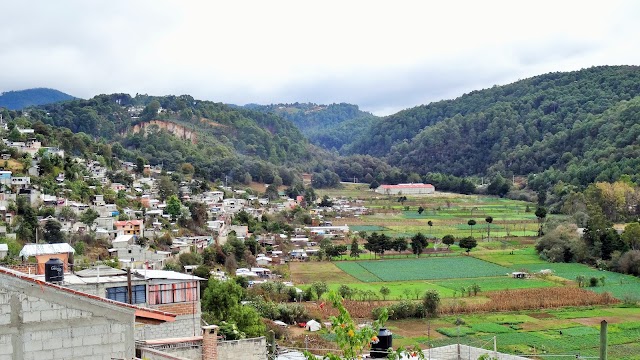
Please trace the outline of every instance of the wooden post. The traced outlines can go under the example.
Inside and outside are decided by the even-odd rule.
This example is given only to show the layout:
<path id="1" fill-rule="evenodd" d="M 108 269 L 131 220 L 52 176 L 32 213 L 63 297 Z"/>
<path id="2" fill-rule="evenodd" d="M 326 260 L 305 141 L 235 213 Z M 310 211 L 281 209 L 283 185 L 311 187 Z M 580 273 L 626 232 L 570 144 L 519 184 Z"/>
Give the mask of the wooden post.
<path id="1" fill-rule="evenodd" d="M 608 343 L 607 336 L 607 332 L 608 324 L 606 320 L 602 320 L 601 322 L 600 335 L 600 360 L 607 360 L 607 347 Z"/>

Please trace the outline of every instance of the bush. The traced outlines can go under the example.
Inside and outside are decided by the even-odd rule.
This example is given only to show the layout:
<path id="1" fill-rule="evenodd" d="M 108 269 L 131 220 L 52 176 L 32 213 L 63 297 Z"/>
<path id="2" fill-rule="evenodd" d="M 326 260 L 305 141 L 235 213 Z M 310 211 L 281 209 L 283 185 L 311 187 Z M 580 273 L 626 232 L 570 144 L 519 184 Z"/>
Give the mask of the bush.
<path id="1" fill-rule="evenodd" d="M 591 277 L 589 281 L 589 285 L 590 287 L 594 287 L 598 286 L 599 280 L 597 277 Z"/>

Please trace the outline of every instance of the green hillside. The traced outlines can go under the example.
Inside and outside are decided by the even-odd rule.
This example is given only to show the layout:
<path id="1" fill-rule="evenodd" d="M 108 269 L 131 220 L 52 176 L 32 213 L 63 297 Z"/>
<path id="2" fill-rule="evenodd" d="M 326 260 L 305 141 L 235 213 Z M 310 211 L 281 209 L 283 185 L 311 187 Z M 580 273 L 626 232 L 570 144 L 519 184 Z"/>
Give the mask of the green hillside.
<path id="1" fill-rule="evenodd" d="M 506 174 L 526 175 L 545 172 L 545 177 L 556 180 L 565 179 L 584 185 L 596 180 L 614 180 L 623 174 L 634 175 L 637 168 L 639 119 L 637 98 L 640 94 L 640 66 L 606 66 L 565 73 L 550 73 L 503 86 L 472 92 L 453 100 L 442 101 L 409 109 L 387 117 L 375 120 L 364 136 L 357 137 L 353 143 L 344 148 L 352 153 L 367 154 L 385 158 L 389 164 L 400 166 L 405 171 L 421 173 L 438 172 L 460 176 L 481 175 L 499 172 Z"/>
<path id="2" fill-rule="evenodd" d="M 311 103 L 293 103 L 295 104 L 248 105 L 244 107 L 264 112 L 274 113 L 294 123 L 308 139 L 312 143 L 327 149 L 335 149 L 339 151 L 346 145 L 354 141 L 354 137 L 364 133 L 378 117 L 360 110 L 357 105 L 342 103 L 338 104 L 322 105 Z"/>
<path id="3" fill-rule="evenodd" d="M 43 106 L 30 112 L 30 120 L 54 126 L 67 128 L 74 133 L 84 133 L 93 137 L 103 138 L 110 143 L 114 154 L 122 160 L 133 161 L 140 157 L 153 166 L 162 165 L 167 171 L 180 170 L 184 164 L 192 164 L 195 174 L 211 180 L 225 178 L 231 181 L 246 182 L 250 180 L 272 183 L 275 176 L 279 176 L 285 184 L 289 184 L 312 164 L 313 157 L 306 139 L 294 125 L 276 115 L 245 109 L 232 108 L 224 104 L 197 100 L 189 96 L 176 96 L 154 97 L 143 95 L 132 97 L 126 94 L 100 95 L 88 100 L 76 100 Z M 165 130 L 153 127 L 146 133 L 132 131 L 135 126 L 151 120 L 159 120 L 178 125 L 196 135 L 197 141 L 184 140 Z"/>
<path id="4" fill-rule="evenodd" d="M 34 89 L 29 89 L 17 91 L 9 91 L 0 94 L 0 106 L 12 110 L 16 110 L 31 106 L 41 105 L 74 99 L 72 96 L 54 89 L 42 88 L 32 88 Z"/>

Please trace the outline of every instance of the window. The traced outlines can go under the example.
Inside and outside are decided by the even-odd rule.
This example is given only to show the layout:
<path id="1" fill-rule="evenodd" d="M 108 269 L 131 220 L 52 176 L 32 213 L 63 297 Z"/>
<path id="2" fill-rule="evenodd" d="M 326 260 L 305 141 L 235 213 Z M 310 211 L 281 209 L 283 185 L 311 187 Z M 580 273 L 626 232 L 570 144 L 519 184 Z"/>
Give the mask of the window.
<path id="1" fill-rule="evenodd" d="M 106 288 L 107 294 L 106 298 L 124 303 L 128 303 L 128 297 L 127 286 L 121 287 Z M 132 287 L 132 304 L 146 303 L 146 285 L 136 285 Z"/>
<path id="2" fill-rule="evenodd" d="M 153 305 L 156 304 L 164 304 L 196 301 L 198 300 L 197 293 L 197 281 L 191 282 L 151 285 L 149 287 L 149 304 Z"/>

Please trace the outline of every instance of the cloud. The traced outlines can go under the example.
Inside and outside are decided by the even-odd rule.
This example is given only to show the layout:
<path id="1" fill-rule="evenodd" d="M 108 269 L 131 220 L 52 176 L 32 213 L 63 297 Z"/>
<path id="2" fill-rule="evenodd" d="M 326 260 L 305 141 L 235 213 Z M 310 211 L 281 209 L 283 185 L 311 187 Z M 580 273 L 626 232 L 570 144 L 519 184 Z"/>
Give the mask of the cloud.
<path id="1" fill-rule="evenodd" d="M 380 1 L 259 1 L 225 2 L 159 0 L 155 1 L 82 1 L 78 0 L 42 1 L 3 2 L 0 11 L 6 15 L 0 25 L 0 91 L 43 86 L 55 88 L 82 97 L 115 92 L 162 94 L 190 94 L 197 98 L 238 104 L 307 101 L 320 103 L 351 102 L 378 114 L 386 114 L 421 104 L 458 96 L 465 92 L 548 72 L 574 70 L 595 65 L 640 63 L 640 52 L 635 37 L 640 31 L 640 23 L 634 18 L 640 8 L 632 0 L 607 3 L 538 1 L 436 2 L 409 1 L 396 3 Z"/>

